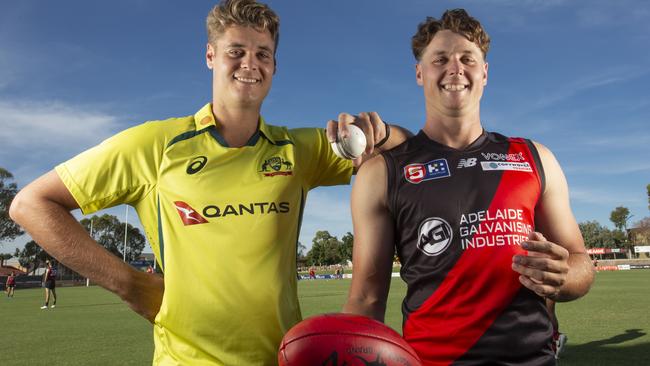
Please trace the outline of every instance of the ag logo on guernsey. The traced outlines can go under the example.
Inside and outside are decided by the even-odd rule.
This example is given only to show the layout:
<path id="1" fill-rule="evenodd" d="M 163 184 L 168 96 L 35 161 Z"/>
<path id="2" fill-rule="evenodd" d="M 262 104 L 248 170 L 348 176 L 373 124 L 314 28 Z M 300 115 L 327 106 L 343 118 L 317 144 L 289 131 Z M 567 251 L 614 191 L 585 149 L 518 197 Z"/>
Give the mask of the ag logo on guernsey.
<path id="1" fill-rule="evenodd" d="M 449 169 L 448 164 L 446 159 L 437 159 L 426 163 L 418 163 L 410 164 L 404 167 L 404 176 L 407 181 L 414 184 L 418 184 L 423 181 L 425 181 L 447 177 L 451 176 Z"/>
<path id="2" fill-rule="evenodd" d="M 450 225 L 442 218 L 434 217 L 436 218 L 428 218 L 420 224 L 419 229 L 417 248 L 425 254 L 429 256 L 437 256 L 447 249 L 451 243 L 453 238 L 453 233 Z"/>

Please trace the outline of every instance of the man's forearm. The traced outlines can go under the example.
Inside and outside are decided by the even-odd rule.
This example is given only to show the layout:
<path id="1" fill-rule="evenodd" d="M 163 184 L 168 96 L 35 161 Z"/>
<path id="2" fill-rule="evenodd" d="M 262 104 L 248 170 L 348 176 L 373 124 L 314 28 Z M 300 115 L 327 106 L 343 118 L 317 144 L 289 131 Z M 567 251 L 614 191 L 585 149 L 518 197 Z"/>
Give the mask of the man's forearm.
<path id="1" fill-rule="evenodd" d="M 390 124 L 389 126 L 390 135 L 385 143 L 378 147 L 379 152 L 389 150 L 405 141 L 407 139 L 414 135 L 408 130 L 398 125 Z"/>
<path id="2" fill-rule="evenodd" d="M 358 299 L 348 298 L 348 299 L 342 310 L 343 313 L 349 313 L 361 315 L 369 317 L 384 323 L 385 312 L 386 308 L 386 302 L 382 303 L 378 301 L 372 302 L 365 301 L 362 299 Z"/>
<path id="3" fill-rule="evenodd" d="M 31 199 L 17 198 L 12 205 L 11 217 L 25 229 L 33 239 L 51 255 L 63 264 L 82 275 L 91 279 L 96 283 L 123 298 L 127 297 L 134 270 L 93 240 L 76 219 L 62 206 L 55 202 L 44 199 Z"/>
<path id="4" fill-rule="evenodd" d="M 558 294 L 553 300 L 560 302 L 565 302 L 574 300 L 583 296 L 589 291 L 594 279 L 594 271 L 592 262 L 588 255 L 584 253 L 570 253 L 568 258 L 569 270 L 566 283 L 563 285 Z"/>

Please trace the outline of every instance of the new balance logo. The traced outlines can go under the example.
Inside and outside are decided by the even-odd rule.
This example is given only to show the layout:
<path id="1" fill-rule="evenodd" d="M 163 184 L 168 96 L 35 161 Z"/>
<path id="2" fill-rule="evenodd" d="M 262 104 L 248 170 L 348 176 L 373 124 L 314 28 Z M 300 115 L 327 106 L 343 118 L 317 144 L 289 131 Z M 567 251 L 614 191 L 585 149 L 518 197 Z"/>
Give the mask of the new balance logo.
<path id="1" fill-rule="evenodd" d="M 475 166 L 477 162 L 477 158 L 469 158 L 467 159 L 461 159 L 458 164 L 457 167 L 459 169 L 471 167 Z"/>
<path id="2" fill-rule="evenodd" d="M 190 206 L 186 203 L 181 201 L 175 201 L 174 204 L 180 216 L 182 221 L 185 226 L 206 223 L 209 222 L 199 214 Z"/>

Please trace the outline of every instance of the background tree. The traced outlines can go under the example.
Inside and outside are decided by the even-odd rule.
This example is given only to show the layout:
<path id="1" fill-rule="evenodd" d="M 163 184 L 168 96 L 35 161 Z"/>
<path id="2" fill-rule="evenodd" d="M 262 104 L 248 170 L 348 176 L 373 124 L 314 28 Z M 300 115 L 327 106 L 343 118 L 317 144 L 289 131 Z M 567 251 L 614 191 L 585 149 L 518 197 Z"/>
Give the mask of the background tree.
<path id="1" fill-rule="evenodd" d="M 107 214 L 99 216 L 95 215 L 90 218 L 85 218 L 80 221 L 81 225 L 90 233 L 91 220 L 92 222 L 92 237 L 101 245 L 109 251 L 120 258 L 123 258 L 125 225 L 117 217 Z M 126 261 L 134 261 L 139 257 L 146 243 L 146 239 L 141 233 L 139 229 L 127 223 L 127 244 Z"/>
<path id="2" fill-rule="evenodd" d="M 616 242 L 615 241 L 613 232 L 608 228 L 602 225 L 599 222 L 595 221 L 587 221 L 578 224 L 584 240 L 585 246 L 588 248 L 608 248 L 615 247 Z"/>
<path id="3" fill-rule="evenodd" d="M 328 231 L 317 231 L 312 242 L 312 248 L 307 255 L 307 261 L 309 265 L 331 265 L 341 263 L 340 248 L 341 242 L 336 237 L 331 235 Z"/>
<path id="4" fill-rule="evenodd" d="M 28 274 L 35 274 L 36 270 L 44 264 L 46 260 L 51 259 L 51 258 L 35 241 L 31 240 L 32 241 L 27 242 L 22 250 L 16 249 L 15 255 L 18 259 L 19 263 L 22 267 L 26 268 Z"/>
<path id="5" fill-rule="evenodd" d="M 0 245 L 5 241 L 13 240 L 18 236 L 24 234 L 19 225 L 17 225 L 14 221 L 10 219 L 8 212 L 11 203 L 18 191 L 16 184 L 12 182 L 13 176 L 10 172 L 1 167 L 0 168 Z"/>
<path id="6" fill-rule="evenodd" d="M 627 239 L 627 223 L 632 216 L 630 213 L 628 208 L 622 206 L 618 206 L 612 211 L 610 215 L 610 219 L 614 224 L 616 228 L 613 234 L 614 239 L 618 247 L 626 247 L 628 251 L 628 255 L 631 259 L 632 252 L 631 243 Z"/>
<path id="7" fill-rule="evenodd" d="M 348 232 L 341 238 L 341 243 L 339 247 L 339 255 L 341 259 L 341 263 L 344 264 L 348 261 L 352 261 L 353 244 L 354 240 L 353 233 Z"/>
<path id="8" fill-rule="evenodd" d="M 615 226 L 619 230 L 624 231 L 627 227 L 627 223 L 631 217 L 629 209 L 622 206 L 618 206 L 612 211 L 610 215 L 610 220 Z"/>
<path id="9" fill-rule="evenodd" d="M 14 257 L 12 256 L 14 255 L 7 253 L 2 253 L 4 254 L 0 254 L 0 267 L 4 266 L 4 262 Z"/>
<path id="10" fill-rule="evenodd" d="M 297 249 L 297 259 L 300 260 L 304 258 L 305 258 L 305 254 L 306 246 L 304 245 L 299 241 L 298 240 Z"/>
<path id="11" fill-rule="evenodd" d="M 634 224 L 633 233 L 633 238 L 632 245 L 645 245 L 650 244 L 650 217 L 645 217 L 639 221 Z"/>

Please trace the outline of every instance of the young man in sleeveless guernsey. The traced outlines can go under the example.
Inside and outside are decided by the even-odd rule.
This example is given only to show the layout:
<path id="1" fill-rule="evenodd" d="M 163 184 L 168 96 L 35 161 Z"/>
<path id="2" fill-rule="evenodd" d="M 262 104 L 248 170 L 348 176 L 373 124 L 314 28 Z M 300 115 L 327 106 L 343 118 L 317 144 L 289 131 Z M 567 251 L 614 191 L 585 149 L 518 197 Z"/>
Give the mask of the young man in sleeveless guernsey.
<path id="1" fill-rule="evenodd" d="M 340 114 L 338 124 L 329 120 L 326 131 L 321 128 L 290 129 L 267 124 L 260 114 L 262 104 L 270 89 L 276 68 L 276 50 L 279 34 L 279 18 L 269 7 L 251 0 L 226 0 L 213 8 L 207 19 L 208 40 L 204 57 L 212 76 L 212 99 L 191 116 L 145 123 L 122 132 L 64 163 L 26 187 L 18 194 L 11 207 L 11 216 L 49 253 L 67 266 L 118 295 L 134 310 L 154 324 L 154 365 L 271 365 L 277 363 L 277 351 L 283 334 L 301 319 L 296 282 L 296 251 L 303 207 L 309 190 L 319 186 L 347 184 L 355 168 L 393 131 L 385 147 L 404 141 L 400 128 L 388 129 L 376 113 Z M 129 204 L 136 209 L 164 277 L 145 273 L 129 266 L 97 244 L 69 212 L 80 207 L 85 215 L 117 204 Z M 353 162 L 338 158 L 329 146 L 339 126 L 344 134 L 348 123 L 355 123 L 364 131 L 369 142 L 365 156 Z"/>
<path id="2" fill-rule="evenodd" d="M 56 292 L 56 267 L 52 266 L 51 262 L 48 259 L 46 262 L 46 270 L 43 276 L 43 283 L 45 291 L 45 300 L 44 304 L 40 309 L 47 309 L 48 307 L 50 298 L 52 298 L 52 303 L 51 308 L 55 308 L 57 299 Z"/>
<path id="3" fill-rule="evenodd" d="M 14 297 L 15 285 L 15 272 L 12 271 L 10 275 L 7 277 L 6 284 L 6 289 L 5 289 L 8 298 L 12 298 Z"/>
<path id="4" fill-rule="evenodd" d="M 401 276 L 409 288 L 403 303 L 403 335 L 426 365 L 553 365 L 552 328 L 544 300 L 570 301 L 586 294 L 593 280 L 592 267 L 569 204 L 567 183 L 558 163 L 550 151 L 541 144 L 522 138 L 512 138 L 483 130 L 480 118 L 480 102 L 488 77 L 487 55 L 490 40 L 480 23 L 461 9 L 446 11 L 440 20 L 429 17 L 421 24 L 412 40 L 417 83 L 424 88 L 426 120 L 420 133 L 393 149 L 371 160 L 360 169 L 352 191 L 352 213 L 354 225 L 353 279 L 344 312 L 363 314 L 383 321 L 389 287 L 393 254 L 396 249 L 402 265 Z"/>

